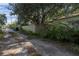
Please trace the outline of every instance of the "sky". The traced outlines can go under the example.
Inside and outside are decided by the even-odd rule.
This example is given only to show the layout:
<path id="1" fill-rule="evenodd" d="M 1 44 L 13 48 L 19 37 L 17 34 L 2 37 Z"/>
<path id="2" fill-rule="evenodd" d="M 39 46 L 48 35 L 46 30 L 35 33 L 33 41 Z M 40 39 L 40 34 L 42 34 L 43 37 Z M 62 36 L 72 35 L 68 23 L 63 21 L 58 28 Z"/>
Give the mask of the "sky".
<path id="1" fill-rule="evenodd" d="M 16 21 L 17 17 L 15 16 L 11 16 L 10 14 L 11 10 L 10 10 L 6 7 L 9 7 L 9 4 L 7 3 L 0 3 L 0 14 L 6 14 L 7 20 L 7 24 L 9 24 L 15 21 Z"/>

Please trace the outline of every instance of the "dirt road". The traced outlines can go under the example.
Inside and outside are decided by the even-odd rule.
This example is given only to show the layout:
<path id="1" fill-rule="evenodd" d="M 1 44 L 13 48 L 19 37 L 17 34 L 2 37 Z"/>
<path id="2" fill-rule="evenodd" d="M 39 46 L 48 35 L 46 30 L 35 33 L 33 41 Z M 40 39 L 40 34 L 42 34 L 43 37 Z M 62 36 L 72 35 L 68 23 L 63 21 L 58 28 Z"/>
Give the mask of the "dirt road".
<path id="1" fill-rule="evenodd" d="M 39 49 L 40 53 L 44 56 L 75 56 L 77 54 L 73 54 L 75 53 L 69 51 L 63 47 L 60 46 L 60 43 L 54 42 L 50 42 L 44 41 L 41 39 L 34 39 L 36 38 L 28 40 L 37 48 Z M 25 36 L 24 34 L 23 37 Z M 21 36 L 22 36 L 22 35 L 21 34 Z"/>
<path id="2" fill-rule="evenodd" d="M 3 40 L 1 41 L 0 42 L 0 55 L 3 56 L 8 56 L 12 55 L 17 56 L 28 56 L 29 54 L 28 53 L 28 49 L 23 47 L 26 45 L 24 44 L 29 45 L 25 43 L 30 42 L 33 46 L 33 47 L 37 49 L 38 52 L 36 52 L 43 56 L 75 56 L 75 54 L 69 51 L 64 48 L 60 47 L 60 44 L 58 43 L 51 42 L 53 43 L 49 42 L 46 42 L 39 39 L 28 39 L 27 36 L 19 33 L 13 32 L 14 33 L 9 32 L 9 34 L 7 31 L 6 35 L 5 35 Z"/>

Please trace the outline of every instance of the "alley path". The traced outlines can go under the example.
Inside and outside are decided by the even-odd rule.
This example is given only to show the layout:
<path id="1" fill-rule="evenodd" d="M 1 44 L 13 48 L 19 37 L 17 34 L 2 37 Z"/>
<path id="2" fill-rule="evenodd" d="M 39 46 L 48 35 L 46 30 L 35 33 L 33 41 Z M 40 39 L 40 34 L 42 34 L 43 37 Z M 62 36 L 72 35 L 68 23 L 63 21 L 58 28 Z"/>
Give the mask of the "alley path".
<path id="1" fill-rule="evenodd" d="M 49 56 L 71 56 L 75 55 L 75 54 L 66 50 L 66 49 L 59 46 L 59 43 L 52 43 L 43 41 L 39 39 L 28 39 L 27 36 L 19 33 L 17 33 L 13 31 L 9 32 L 6 32 L 6 35 L 5 35 L 3 40 L 1 41 L 0 42 L 0 55 L 5 56 L 23 56 L 36 55 Z"/>
<path id="2" fill-rule="evenodd" d="M 29 41 L 37 48 L 38 48 L 40 53 L 44 56 L 73 56 L 77 55 L 72 52 L 67 50 L 66 48 L 62 47 L 60 43 L 56 42 L 50 42 L 44 41 L 41 39 L 36 39 L 38 38 L 34 39 L 36 38 L 28 40 Z M 24 35 L 23 35 L 24 38 L 26 36 Z M 20 35 L 22 36 L 22 34 Z"/>

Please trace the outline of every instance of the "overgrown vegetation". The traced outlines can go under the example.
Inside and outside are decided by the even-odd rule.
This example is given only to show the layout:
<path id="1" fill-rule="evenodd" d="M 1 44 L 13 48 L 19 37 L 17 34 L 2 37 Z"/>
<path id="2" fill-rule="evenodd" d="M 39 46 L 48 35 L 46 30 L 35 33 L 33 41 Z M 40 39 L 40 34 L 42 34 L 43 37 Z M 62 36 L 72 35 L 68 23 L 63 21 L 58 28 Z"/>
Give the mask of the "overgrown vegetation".
<path id="1" fill-rule="evenodd" d="M 45 37 L 48 38 L 53 39 L 51 40 L 55 39 L 53 40 L 65 41 L 70 42 L 79 43 L 78 37 L 79 39 L 79 33 L 78 35 L 79 31 L 79 30 L 74 28 L 71 24 L 60 22 L 55 22 L 55 24 L 54 22 L 52 26 L 51 24 L 51 26 L 48 30 Z"/>
<path id="2" fill-rule="evenodd" d="M 35 36 L 39 37 L 46 38 L 53 40 L 56 40 L 64 42 L 70 42 L 79 44 L 79 39 L 78 41 L 79 37 L 79 29 L 74 27 L 73 25 L 66 22 L 62 22 L 57 21 L 53 22 L 51 25 L 50 24 L 48 28 L 43 30 L 43 31 L 37 33 L 31 32 L 33 31 L 28 31 L 23 29 L 22 32 L 22 33 L 26 34 L 30 36 Z"/>
<path id="3" fill-rule="evenodd" d="M 1 29 L 0 32 L 0 39 L 1 41 L 4 37 L 4 31 L 3 33 Z"/>
<path id="4" fill-rule="evenodd" d="M 63 42 L 67 44 L 65 45 L 63 44 L 63 46 L 70 50 L 74 52 L 79 53 L 79 30 L 77 27 L 76 29 L 74 25 L 73 27 L 73 25 L 66 22 L 57 22 L 59 21 L 53 23 L 47 28 L 49 29 L 45 29 L 48 31 L 42 31 L 38 33 L 35 33 L 30 31 L 22 30 L 22 34 L 23 33 L 28 35 L 28 38 L 37 38 L 35 37 L 40 38 L 44 38 L 44 40 L 48 40 L 52 41 L 55 40 L 53 41 L 58 41 L 62 43 L 64 43 Z"/>
<path id="5" fill-rule="evenodd" d="M 0 40 L 2 40 L 4 36 L 4 32 L 2 30 L 3 24 L 4 26 L 7 21 L 7 18 L 5 14 L 0 14 Z"/>
<path id="6" fill-rule="evenodd" d="M 65 18 L 70 16 L 71 15 L 75 13 L 75 14 L 79 13 L 79 4 L 69 4 L 71 3 L 67 4 L 63 4 L 65 3 L 61 4 L 61 3 L 58 4 L 54 3 L 56 4 L 51 3 L 53 4 L 42 4 L 38 3 L 40 4 L 10 4 L 10 8 L 12 11 L 12 13 L 10 14 L 17 15 L 18 15 L 18 25 L 20 25 L 20 31 L 22 31 L 22 33 L 27 34 L 31 37 L 31 36 L 35 36 L 44 38 L 48 38 L 48 40 L 56 40 L 62 42 L 73 43 L 78 45 L 79 43 L 79 28 L 75 28 L 75 26 L 73 26 L 73 25 L 69 23 L 64 21 L 60 21 L 60 19 L 64 16 Z M 28 26 L 26 25 L 28 22 L 30 22 L 30 23 L 35 25 L 35 31 L 37 32 L 28 31 L 22 28 L 24 26 Z"/>
<path id="7" fill-rule="evenodd" d="M 8 27 L 14 30 L 15 30 L 17 26 L 16 27 L 16 22 L 15 22 L 11 24 L 10 23 Z"/>
<path id="8" fill-rule="evenodd" d="M 9 9 L 12 10 L 12 14 L 11 12 L 12 15 L 16 15 L 18 16 L 18 20 L 17 24 L 19 24 L 16 26 L 20 25 L 19 28 L 20 26 L 20 30 L 25 31 L 29 34 L 30 33 L 32 35 L 41 36 L 39 37 L 49 38 L 53 40 L 65 41 L 72 42 L 77 42 L 75 43 L 79 42 L 77 40 L 78 36 L 77 32 L 78 34 L 79 30 L 76 29 L 75 31 L 74 27 L 70 27 L 70 24 L 67 24 L 60 22 L 59 21 L 62 16 L 67 17 L 69 17 L 69 15 L 73 15 L 72 14 L 77 12 L 78 14 L 79 4 L 66 4 L 62 3 L 64 4 L 59 3 L 59 4 L 54 3 L 53 5 L 53 3 L 49 4 L 50 3 L 46 4 L 40 4 L 42 3 L 36 4 L 24 4 L 20 3 L 20 4 L 15 3 L 13 4 L 8 4 L 10 5 Z M 28 26 L 26 24 L 28 23 L 29 22 L 35 25 L 35 29 L 36 33 L 35 34 L 31 32 L 24 30 L 22 30 L 23 25 L 24 26 Z M 50 26 L 49 24 L 51 20 L 52 22 L 52 23 Z M 15 25 L 13 28 L 16 27 Z M 76 34 L 77 37 L 75 37 Z M 57 21 L 59 22 L 54 22 Z M 73 38 L 74 37 L 74 40 Z"/>

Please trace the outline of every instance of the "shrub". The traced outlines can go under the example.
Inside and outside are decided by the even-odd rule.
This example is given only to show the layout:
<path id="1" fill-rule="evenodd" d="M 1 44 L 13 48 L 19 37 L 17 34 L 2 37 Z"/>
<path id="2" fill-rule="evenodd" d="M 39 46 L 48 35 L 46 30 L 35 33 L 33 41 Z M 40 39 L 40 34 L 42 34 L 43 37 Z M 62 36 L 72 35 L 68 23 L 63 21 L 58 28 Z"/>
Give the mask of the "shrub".
<path id="1" fill-rule="evenodd" d="M 68 41 L 66 42 L 72 41 L 72 35 L 75 34 L 74 28 L 72 26 L 68 26 L 70 25 L 66 23 L 61 23 L 57 22 L 59 23 L 55 23 L 49 28 L 45 37 L 48 38 L 55 40 L 64 41 Z"/>
<path id="2" fill-rule="evenodd" d="M 0 29 L 0 40 L 2 40 L 4 36 L 4 31 L 3 33 Z"/>
<path id="3" fill-rule="evenodd" d="M 66 22 L 53 22 L 55 23 L 51 23 L 53 24 L 47 27 L 49 28 L 45 28 L 45 30 L 37 33 L 31 31 L 23 30 L 25 29 L 20 30 L 23 31 L 21 32 L 30 36 L 28 37 L 35 36 L 45 38 L 47 38 L 53 40 L 57 40 L 65 42 L 71 42 L 79 44 L 79 29 L 77 28 L 76 28 L 70 24 Z"/>
<path id="4" fill-rule="evenodd" d="M 9 28 L 16 30 L 16 27 L 19 26 L 15 24 L 17 23 L 11 23 L 13 24 L 9 24 Z"/>
<path id="5" fill-rule="evenodd" d="M 29 36 L 29 37 L 34 36 L 40 36 L 40 34 L 35 32 L 24 30 L 26 29 L 21 29 L 21 31 L 20 32 Z"/>

